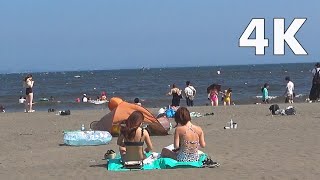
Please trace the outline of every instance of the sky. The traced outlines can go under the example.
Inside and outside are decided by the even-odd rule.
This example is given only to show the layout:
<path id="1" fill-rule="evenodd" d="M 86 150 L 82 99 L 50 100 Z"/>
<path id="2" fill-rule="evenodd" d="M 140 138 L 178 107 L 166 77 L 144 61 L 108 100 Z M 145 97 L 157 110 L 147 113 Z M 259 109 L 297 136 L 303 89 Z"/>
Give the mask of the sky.
<path id="1" fill-rule="evenodd" d="M 242 64 L 258 64 L 315 62 L 320 60 L 319 42 L 320 38 L 320 13 L 318 9 L 320 1 L 276 0 L 261 1 L 253 0 L 234 1 L 228 0 L 220 1 L 206 0 L 70 0 L 0 0 L 0 72 L 5 73 L 16 72 L 35 71 L 95 70 L 152 67 L 208 66 Z M 290 49 L 286 48 L 286 56 L 273 56 L 273 18 L 284 17 L 288 26 L 294 17 L 306 17 L 307 21 L 295 36 L 308 52 L 308 56 L 295 56 Z M 255 56 L 255 48 L 238 48 L 239 38 L 252 18 L 265 18 L 266 24 L 266 36 L 270 43 L 265 56 Z"/>

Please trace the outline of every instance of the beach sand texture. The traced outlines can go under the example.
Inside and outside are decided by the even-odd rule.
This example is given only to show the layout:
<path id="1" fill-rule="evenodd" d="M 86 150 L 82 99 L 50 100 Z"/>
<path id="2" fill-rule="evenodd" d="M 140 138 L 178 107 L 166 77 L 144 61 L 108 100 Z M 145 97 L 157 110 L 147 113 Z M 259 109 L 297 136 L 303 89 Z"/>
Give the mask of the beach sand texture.
<path id="1" fill-rule="evenodd" d="M 108 172 L 105 166 L 106 161 L 102 160 L 105 152 L 109 149 L 117 150 L 116 142 L 117 138 L 112 139 L 111 144 L 103 146 L 77 147 L 63 146 L 63 130 L 72 129 L 80 129 L 82 123 L 88 128 L 91 121 L 99 120 L 107 111 L 72 111 L 70 116 L 59 116 L 52 113 L 43 112 L 27 113 L 6 113 L 0 114 L 0 179 L 135 179 L 139 180 L 146 179 L 248 179 L 319 179 L 320 175 L 320 120 L 319 103 L 309 104 L 302 103 L 293 105 L 297 108 L 297 116 L 271 116 L 268 110 L 269 105 L 245 105 L 226 107 L 194 107 L 189 109 L 203 114 L 210 113 L 214 110 L 215 115 L 192 119 L 193 123 L 199 125 L 204 129 L 207 146 L 203 151 L 209 154 L 222 165 L 217 168 L 183 169 L 125 172 Z M 173 135 L 158 137 L 151 137 L 156 151 L 160 152 L 162 148 L 173 142 Z M 238 123 L 238 129 L 224 130 L 223 128 L 231 118 Z M 279 106 L 283 108 L 287 106 L 283 104 Z M 150 109 L 155 113 L 158 109 Z"/>

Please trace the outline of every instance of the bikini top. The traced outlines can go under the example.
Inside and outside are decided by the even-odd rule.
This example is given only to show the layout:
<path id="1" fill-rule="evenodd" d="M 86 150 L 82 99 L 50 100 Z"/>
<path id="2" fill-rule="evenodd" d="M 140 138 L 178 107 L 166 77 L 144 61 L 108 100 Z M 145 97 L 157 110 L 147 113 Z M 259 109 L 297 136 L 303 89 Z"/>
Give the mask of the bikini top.
<path id="1" fill-rule="evenodd" d="M 193 151 L 197 151 L 200 145 L 199 141 L 199 137 L 198 140 L 192 141 L 184 140 L 185 147 L 184 145 L 184 147 L 185 149 L 193 152 Z M 189 130 L 198 135 L 196 131 L 193 129 L 192 130 L 192 126 L 191 124 L 185 132 L 184 135 L 185 137 L 187 133 L 188 130 L 189 132 Z M 187 145 L 194 145 L 195 143 L 196 147 L 191 147 Z"/>
<path id="2" fill-rule="evenodd" d="M 143 146 L 144 145 L 144 141 L 141 141 L 143 136 L 144 130 L 142 127 L 141 133 L 141 137 L 139 141 L 140 142 L 134 142 L 124 141 L 124 145 L 127 146 Z"/>

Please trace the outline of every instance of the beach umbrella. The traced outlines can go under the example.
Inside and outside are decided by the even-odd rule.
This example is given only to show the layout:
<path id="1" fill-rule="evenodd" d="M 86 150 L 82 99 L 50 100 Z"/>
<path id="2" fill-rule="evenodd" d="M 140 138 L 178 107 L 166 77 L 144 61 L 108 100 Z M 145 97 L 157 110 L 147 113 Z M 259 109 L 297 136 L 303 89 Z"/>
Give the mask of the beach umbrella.
<path id="1" fill-rule="evenodd" d="M 214 84 L 216 83 L 212 84 L 211 85 L 207 87 L 207 93 L 211 93 L 209 92 L 213 89 L 216 89 L 218 92 L 221 91 L 221 85 L 219 84 Z"/>

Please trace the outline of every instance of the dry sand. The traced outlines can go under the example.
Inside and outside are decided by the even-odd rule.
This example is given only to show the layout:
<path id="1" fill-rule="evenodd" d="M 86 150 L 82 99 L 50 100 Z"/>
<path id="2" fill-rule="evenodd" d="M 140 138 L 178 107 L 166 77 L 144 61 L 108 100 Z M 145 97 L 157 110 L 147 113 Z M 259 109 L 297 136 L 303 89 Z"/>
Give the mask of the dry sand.
<path id="1" fill-rule="evenodd" d="M 297 116 L 271 116 L 268 110 L 269 105 L 249 105 L 225 107 L 194 107 L 189 110 L 203 113 L 211 113 L 214 108 L 215 115 L 192 119 L 194 123 L 204 128 L 207 145 L 203 150 L 211 155 L 222 165 L 218 168 L 182 169 L 126 172 L 107 172 L 103 156 L 107 149 L 117 149 L 115 137 L 109 145 L 90 147 L 69 147 L 63 145 L 63 130 L 70 129 L 80 129 L 81 124 L 89 125 L 91 121 L 100 119 L 107 111 L 73 111 L 71 116 L 58 116 L 53 113 L 40 112 L 30 113 L 8 113 L 0 114 L 0 153 L 0 179 L 135 179 L 139 180 L 146 179 L 238 179 L 319 179 L 320 175 L 320 119 L 319 104 L 293 104 L 297 109 Z M 159 152 L 161 148 L 173 142 L 173 135 L 152 138 L 155 150 Z M 232 117 L 238 124 L 238 129 L 228 130 L 222 129 Z M 286 105 L 280 105 L 283 109 Z"/>

